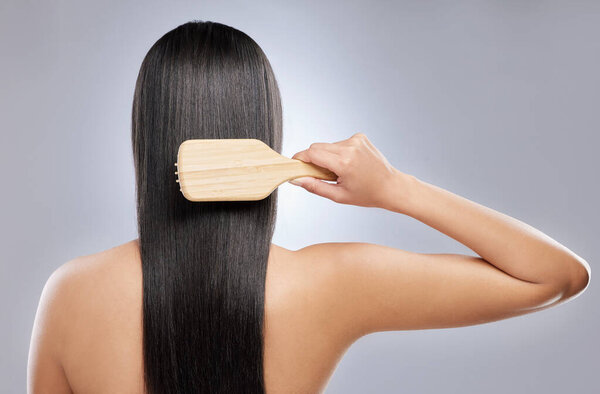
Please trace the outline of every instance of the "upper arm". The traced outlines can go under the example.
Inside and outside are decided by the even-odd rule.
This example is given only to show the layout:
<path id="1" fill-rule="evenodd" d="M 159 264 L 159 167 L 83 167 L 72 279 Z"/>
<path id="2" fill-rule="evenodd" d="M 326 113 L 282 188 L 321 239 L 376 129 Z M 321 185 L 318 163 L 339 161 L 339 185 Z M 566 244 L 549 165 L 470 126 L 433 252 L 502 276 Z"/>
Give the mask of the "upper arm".
<path id="1" fill-rule="evenodd" d="M 326 268 L 328 289 L 324 294 L 331 311 L 335 311 L 335 321 L 345 325 L 357 337 L 376 331 L 460 327 L 494 321 L 528 313 L 549 307 L 565 299 L 567 289 L 552 285 L 527 282 L 511 276 L 479 257 L 456 254 L 422 254 L 374 244 L 346 242 L 318 244 L 299 250 L 306 258 L 319 260 Z"/>
<path id="2" fill-rule="evenodd" d="M 72 393 L 61 363 L 61 350 L 64 346 L 64 331 L 66 308 L 66 295 L 70 275 L 68 263 L 55 271 L 48 279 L 43 289 L 35 318 L 30 345 L 27 375 L 27 389 L 29 393 L 40 393 L 44 392 L 61 393 Z"/>

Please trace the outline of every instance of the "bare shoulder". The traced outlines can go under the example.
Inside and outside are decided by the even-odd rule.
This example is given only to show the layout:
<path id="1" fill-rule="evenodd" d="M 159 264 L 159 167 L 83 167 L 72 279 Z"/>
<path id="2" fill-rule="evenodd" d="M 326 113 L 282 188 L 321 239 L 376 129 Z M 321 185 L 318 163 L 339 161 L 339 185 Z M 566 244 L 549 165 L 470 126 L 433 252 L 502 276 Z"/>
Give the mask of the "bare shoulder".
<path id="1" fill-rule="evenodd" d="M 323 243 L 308 246 L 298 250 L 291 250 L 272 244 L 267 277 L 270 290 L 278 293 L 278 296 L 283 296 L 294 293 L 310 291 L 314 298 L 322 292 L 328 291 L 323 285 L 336 274 L 336 266 L 335 262 L 336 256 L 345 249 L 342 243 L 338 244 L 332 243 Z M 298 299 L 306 299 L 306 297 L 291 297 Z M 274 297 L 282 301 L 285 297 Z"/>
<path id="2" fill-rule="evenodd" d="M 82 360 L 90 358 L 95 346 L 102 346 L 96 339 L 100 335 L 106 337 L 108 322 L 124 331 L 135 332 L 137 321 L 135 313 L 141 306 L 141 267 L 137 243 L 137 239 L 98 253 L 77 257 L 61 265 L 49 277 L 42 291 L 35 319 L 30 346 L 28 369 L 28 391 L 37 392 L 45 387 L 55 387 L 57 392 L 71 392 L 65 373 L 75 370 L 82 365 Z M 70 384 L 77 383 L 76 377 L 69 376 Z"/>
<path id="3" fill-rule="evenodd" d="M 61 301 L 75 303 L 87 301 L 81 295 L 92 292 L 108 282 L 118 285 L 120 281 L 130 280 L 133 273 L 141 272 L 137 239 L 124 244 L 93 254 L 76 257 L 58 267 L 50 276 L 45 285 L 42 296 L 53 298 L 61 296 Z M 74 297 L 65 297 L 72 294 Z"/>
<path id="4" fill-rule="evenodd" d="M 60 266 L 52 273 L 44 287 L 41 298 L 39 309 L 49 309 L 47 318 L 61 322 L 56 324 L 57 332 L 65 335 L 74 332 L 87 322 L 91 322 L 90 315 L 97 314 L 110 310 L 118 311 L 120 307 L 124 308 L 131 307 L 130 300 L 140 297 L 142 284 L 141 265 L 137 239 L 94 254 L 80 256 L 69 261 Z"/>
<path id="5" fill-rule="evenodd" d="M 83 311 L 87 310 L 91 307 L 102 307 L 112 297 L 139 296 L 141 288 L 141 263 L 137 239 L 94 254 L 80 256 L 65 263 L 54 271 L 46 284 L 44 291 L 56 297 L 66 307 Z M 115 304 L 109 304 L 112 308 Z"/>
<path id="6" fill-rule="evenodd" d="M 105 275 L 109 275 L 117 271 L 125 273 L 129 273 L 133 271 L 141 272 L 141 267 L 139 257 L 139 250 L 138 241 L 137 239 L 97 253 L 77 257 L 65 263 L 52 273 L 52 278 L 56 281 L 83 281 L 91 279 L 100 279 Z"/>
<path id="7" fill-rule="evenodd" d="M 342 346 L 350 344 L 361 336 L 353 314 L 353 289 L 344 286 L 345 281 L 343 277 L 350 274 L 348 267 L 352 260 L 349 256 L 353 255 L 356 262 L 356 251 L 368 249 L 367 244 L 352 242 L 334 242 L 313 244 L 297 250 L 290 250 L 274 245 L 271 252 L 273 257 L 270 261 L 267 275 L 266 306 L 268 313 L 272 316 L 279 316 L 291 326 L 309 329 L 312 323 L 321 335 L 327 335 L 330 341 L 338 341 L 337 345 Z"/>
<path id="8" fill-rule="evenodd" d="M 268 262 L 265 295 L 265 380 L 268 391 L 285 392 L 322 392 L 333 370 L 347 348 L 357 339 L 354 335 L 351 314 L 347 313 L 349 304 L 345 302 L 336 284 L 336 277 L 340 274 L 335 261 L 337 247 L 330 244 L 313 245 L 299 250 L 289 250 L 273 244 Z"/>

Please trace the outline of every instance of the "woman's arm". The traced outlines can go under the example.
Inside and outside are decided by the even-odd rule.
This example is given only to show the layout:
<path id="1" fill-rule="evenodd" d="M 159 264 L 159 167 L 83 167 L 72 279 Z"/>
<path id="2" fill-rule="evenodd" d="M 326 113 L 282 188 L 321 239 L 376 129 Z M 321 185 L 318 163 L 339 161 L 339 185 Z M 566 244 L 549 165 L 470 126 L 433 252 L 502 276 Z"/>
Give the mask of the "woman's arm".
<path id="1" fill-rule="evenodd" d="M 314 144 L 307 150 L 298 153 L 292 157 L 328 168 L 340 176 L 336 185 L 310 178 L 299 179 L 299 184 L 310 191 L 341 203 L 380 207 L 411 216 L 459 241 L 478 253 L 481 257 L 453 254 L 428 254 L 411 252 L 380 245 L 364 243 L 333 243 L 312 245 L 297 252 L 308 261 L 320 261 L 322 275 L 330 278 L 326 289 L 320 293 L 327 310 L 341 330 L 350 329 L 355 337 L 375 331 L 453 327 L 484 323 L 541 310 L 569 299 L 582 292 L 589 284 L 590 270 L 587 262 L 548 236 L 522 222 L 394 169 L 364 135 L 358 133 L 348 140 L 333 144 Z"/>
<path id="2" fill-rule="evenodd" d="M 553 286 L 561 293 L 556 302 L 561 301 L 583 290 L 588 285 L 590 270 L 588 263 L 580 257 L 550 237 L 529 225 L 507 215 L 464 198 L 441 188 L 399 172 L 392 179 L 393 184 L 383 208 L 408 215 L 434 228 L 460 242 L 474 251 L 485 260 L 512 277 L 528 282 Z"/>

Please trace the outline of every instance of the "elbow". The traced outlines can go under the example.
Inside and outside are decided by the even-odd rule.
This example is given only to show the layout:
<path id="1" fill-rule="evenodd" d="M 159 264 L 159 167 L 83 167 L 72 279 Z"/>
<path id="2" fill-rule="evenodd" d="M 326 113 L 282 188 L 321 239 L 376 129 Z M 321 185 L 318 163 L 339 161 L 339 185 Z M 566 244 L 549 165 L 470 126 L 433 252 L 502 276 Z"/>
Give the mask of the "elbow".
<path id="1" fill-rule="evenodd" d="M 563 295 L 566 300 L 577 296 L 585 291 L 589 285 L 591 277 L 591 269 L 588 263 L 583 259 L 578 257 L 569 263 L 570 268 L 567 277 L 567 283 L 563 288 L 565 289 Z"/>
<path id="2" fill-rule="evenodd" d="M 591 278 L 591 269 L 589 265 L 585 260 L 580 258 L 577 263 L 578 265 L 575 285 L 578 290 L 578 293 L 585 291 L 589 285 Z"/>
<path id="3" fill-rule="evenodd" d="M 578 256 L 575 258 L 570 258 L 561 265 L 560 272 L 556 272 L 553 279 L 540 283 L 546 288 L 542 293 L 541 303 L 537 304 L 537 308 L 547 307 L 564 303 L 575 298 L 585 291 L 589 285 L 591 277 L 591 270 L 589 264 L 583 259 Z"/>

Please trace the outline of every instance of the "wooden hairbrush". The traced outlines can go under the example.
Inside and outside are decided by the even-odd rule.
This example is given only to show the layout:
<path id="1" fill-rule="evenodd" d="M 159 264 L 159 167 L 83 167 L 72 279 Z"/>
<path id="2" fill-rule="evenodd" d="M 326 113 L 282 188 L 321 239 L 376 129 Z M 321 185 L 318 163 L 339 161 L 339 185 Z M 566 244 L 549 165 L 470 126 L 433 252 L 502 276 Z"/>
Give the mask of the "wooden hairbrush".
<path id="1" fill-rule="evenodd" d="M 337 180 L 337 175 L 329 170 L 314 164 L 284 157 L 258 139 L 191 139 L 183 142 L 179 147 L 175 173 L 183 196 L 190 201 L 243 201 L 264 199 L 269 195 L 282 183 L 295 178 L 306 176 L 332 181 Z"/>

